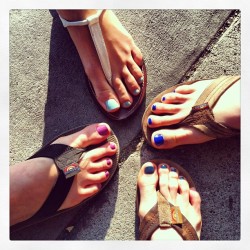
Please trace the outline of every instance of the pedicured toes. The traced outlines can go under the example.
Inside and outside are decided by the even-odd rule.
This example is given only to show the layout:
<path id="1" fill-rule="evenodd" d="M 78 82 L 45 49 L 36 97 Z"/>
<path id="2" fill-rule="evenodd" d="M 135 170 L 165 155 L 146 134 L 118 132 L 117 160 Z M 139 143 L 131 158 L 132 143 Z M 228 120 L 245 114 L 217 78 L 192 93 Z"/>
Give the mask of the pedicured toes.
<path id="1" fill-rule="evenodd" d="M 109 112 L 113 112 L 117 111 L 120 107 L 120 104 L 114 99 L 110 99 L 105 102 L 106 110 Z"/>

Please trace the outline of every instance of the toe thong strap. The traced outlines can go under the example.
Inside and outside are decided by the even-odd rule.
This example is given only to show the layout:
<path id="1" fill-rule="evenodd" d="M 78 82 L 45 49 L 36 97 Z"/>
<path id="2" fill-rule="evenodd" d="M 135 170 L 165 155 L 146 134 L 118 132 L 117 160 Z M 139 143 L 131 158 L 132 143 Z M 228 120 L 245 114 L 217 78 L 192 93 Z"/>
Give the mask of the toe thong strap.
<path id="1" fill-rule="evenodd" d="M 165 199 L 159 191 L 157 191 L 157 199 L 158 199 L 157 203 L 145 216 L 140 224 L 140 229 L 139 227 L 140 235 L 140 240 L 150 240 L 153 233 L 157 228 L 169 228 L 171 227 L 176 230 L 179 235 L 185 240 L 199 240 L 199 239 L 195 230 L 190 223 L 180 211 L 179 207 L 174 206 Z"/>
<path id="2" fill-rule="evenodd" d="M 29 158 L 30 159 L 42 157 L 50 158 L 54 160 L 59 172 L 58 178 L 55 185 L 52 189 L 48 197 L 42 206 L 38 211 L 31 219 L 38 218 L 46 217 L 53 214 L 58 210 L 65 199 L 69 191 L 72 184 L 74 178 L 70 178 L 77 174 L 80 170 L 78 163 L 79 159 L 85 150 L 86 149 L 73 148 L 67 145 L 61 144 L 51 144 L 39 150 L 39 151 Z"/>
<path id="3" fill-rule="evenodd" d="M 104 39 L 103 37 L 101 28 L 99 24 L 99 18 L 103 10 L 98 10 L 96 14 L 90 16 L 84 20 L 71 22 L 64 19 L 59 15 L 64 27 L 73 26 L 81 26 L 88 25 L 94 44 L 105 76 L 109 84 L 112 85 L 112 75 L 110 63 L 108 54 Z"/>

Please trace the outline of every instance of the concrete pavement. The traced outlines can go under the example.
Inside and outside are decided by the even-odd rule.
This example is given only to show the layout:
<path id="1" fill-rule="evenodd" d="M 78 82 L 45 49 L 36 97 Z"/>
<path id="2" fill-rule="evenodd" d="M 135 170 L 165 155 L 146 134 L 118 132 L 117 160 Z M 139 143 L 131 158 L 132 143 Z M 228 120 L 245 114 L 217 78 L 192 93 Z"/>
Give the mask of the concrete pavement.
<path id="1" fill-rule="evenodd" d="M 80 60 L 68 33 L 62 26 L 55 10 L 10 10 L 10 164 L 25 160 L 44 144 L 60 133 L 79 125 L 104 121 L 109 123 L 118 137 L 121 148 L 121 155 L 119 170 L 107 188 L 85 210 L 75 211 L 76 215 L 70 225 L 74 227 L 70 232 L 64 229 L 72 218 L 73 214 L 57 218 L 14 235 L 11 239 L 47 239 L 70 240 L 136 240 L 138 224 L 135 211 L 136 180 L 140 166 L 150 159 L 159 157 L 173 160 L 185 167 L 193 178 L 201 195 L 202 201 L 202 215 L 203 219 L 202 240 L 240 240 L 240 137 L 214 141 L 200 145 L 190 145 L 160 152 L 147 145 L 142 136 L 140 122 L 145 108 L 155 95 L 180 81 L 191 79 L 214 78 L 224 74 L 240 74 L 240 11 L 229 10 L 140 10 L 114 10 L 121 21 L 131 34 L 144 55 L 148 73 L 148 86 L 146 100 L 136 115 L 126 121 L 120 122 L 111 121 L 98 110 L 87 89 L 87 84 Z"/>

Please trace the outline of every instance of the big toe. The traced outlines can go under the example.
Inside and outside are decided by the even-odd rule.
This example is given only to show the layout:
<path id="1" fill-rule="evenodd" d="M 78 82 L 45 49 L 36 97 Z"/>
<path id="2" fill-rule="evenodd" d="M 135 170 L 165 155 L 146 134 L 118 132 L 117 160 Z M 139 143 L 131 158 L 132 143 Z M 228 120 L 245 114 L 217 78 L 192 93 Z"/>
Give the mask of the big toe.
<path id="1" fill-rule="evenodd" d="M 142 166 L 138 175 L 138 180 L 137 182 L 140 194 L 139 214 L 138 214 L 141 220 L 153 206 L 157 203 L 157 199 L 156 188 L 158 180 L 157 168 L 156 165 L 150 162 L 147 162 Z"/>

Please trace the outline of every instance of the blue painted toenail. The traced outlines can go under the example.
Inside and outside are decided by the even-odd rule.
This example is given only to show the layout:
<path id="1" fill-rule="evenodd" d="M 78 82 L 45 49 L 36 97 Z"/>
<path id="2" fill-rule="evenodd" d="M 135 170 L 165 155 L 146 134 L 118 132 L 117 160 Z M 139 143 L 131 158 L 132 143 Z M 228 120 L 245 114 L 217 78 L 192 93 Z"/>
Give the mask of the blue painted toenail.
<path id="1" fill-rule="evenodd" d="M 144 79 L 143 77 L 142 77 L 138 79 L 138 83 L 141 84 L 143 83 Z"/>
<path id="2" fill-rule="evenodd" d="M 146 174 L 150 174 L 154 173 L 154 167 L 152 166 L 147 166 L 146 168 L 145 166 L 144 173 Z"/>
<path id="3" fill-rule="evenodd" d="M 166 99 L 166 97 L 164 95 L 162 98 L 162 101 L 165 101 Z"/>
<path id="4" fill-rule="evenodd" d="M 148 118 L 148 124 L 151 125 L 152 125 L 152 118 Z"/>
<path id="5" fill-rule="evenodd" d="M 160 166 L 160 168 L 165 169 L 167 169 L 167 165 L 163 164 Z"/>
<path id="6" fill-rule="evenodd" d="M 174 93 L 175 93 L 175 90 L 171 91 Z"/>
<path id="7" fill-rule="evenodd" d="M 179 176 L 180 181 L 181 180 L 185 180 L 186 179 L 182 176 Z"/>
<path id="8" fill-rule="evenodd" d="M 129 101 L 127 101 L 123 103 L 123 107 L 126 108 L 131 106 L 131 102 Z"/>
<path id="9" fill-rule="evenodd" d="M 153 103 L 152 108 L 153 111 L 156 110 L 156 105 L 154 104 Z"/>
<path id="10" fill-rule="evenodd" d="M 172 167 L 169 169 L 173 172 L 177 172 L 176 168 Z"/>
<path id="11" fill-rule="evenodd" d="M 138 95 L 140 93 L 140 89 L 137 89 L 133 91 L 134 96 L 135 95 Z"/>
<path id="12" fill-rule="evenodd" d="M 154 141 L 157 146 L 164 144 L 164 138 L 162 134 L 158 134 L 154 136 Z"/>
<path id="13" fill-rule="evenodd" d="M 119 104 L 115 101 L 117 100 L 111 99 L 110 99 L 106 101 L 105 104 L 108 111 L 111 111 L 115 109 L 119 108 Z"/>

